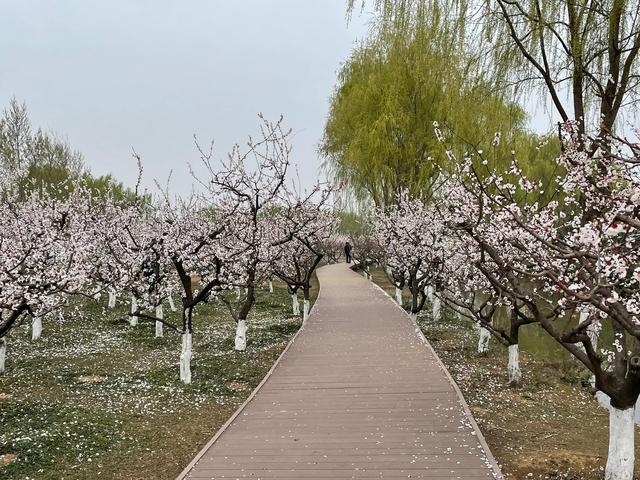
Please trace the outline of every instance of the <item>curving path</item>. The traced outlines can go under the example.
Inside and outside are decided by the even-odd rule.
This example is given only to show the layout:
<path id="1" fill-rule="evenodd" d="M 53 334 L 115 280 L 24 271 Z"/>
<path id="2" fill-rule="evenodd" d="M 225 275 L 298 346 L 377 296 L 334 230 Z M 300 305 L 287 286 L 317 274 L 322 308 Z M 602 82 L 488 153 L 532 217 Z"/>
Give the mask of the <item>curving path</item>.
<path id="1" fill-rule="evenodd" d="M 501 478 L 498 468 L 455 384 L 415 325 L 385 293 L 343 264 L 324 266 L 318 272 L 321 288 L 320 296 L 307 323 L 294 339 L 272 372 L 247 402 L 200 453 L 178 478 L 205 479 L 482 479 Z"/>

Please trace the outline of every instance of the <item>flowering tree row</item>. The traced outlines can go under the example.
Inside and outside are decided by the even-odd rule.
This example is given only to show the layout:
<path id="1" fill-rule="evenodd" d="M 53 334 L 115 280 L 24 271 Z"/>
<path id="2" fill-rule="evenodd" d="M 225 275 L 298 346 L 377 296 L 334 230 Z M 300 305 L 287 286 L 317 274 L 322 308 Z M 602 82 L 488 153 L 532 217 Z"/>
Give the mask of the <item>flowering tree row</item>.
<path id="1" fill-rule="evenodd" d="M 7 193 L 0 207 L 6 221 L 0 234 L 0 371 L 4 369 L 7 332 L 28 319 L 32 319 L 39 335 L 42 317 L 68 305 L 71 296 L 92 297 L 104 291 L 110 292 L 110 307 L 117 293 L 132 297 L 130 324 L 147 321 L 155 323 L 156 336 L 162 336 L 166 327 L 181 335 L 180 376 L 183 382 L 190 383 L 195 309 L 215 298 L 224 302 L 237 325 L 235 347 L 239 352 L 246 349 L 247 318 L 255 302 L 257 288 L 277 275 L 303 287 L 307 315 L 311 275 L 323 256 L 322 242 L 335 226 L 334 216 L 328 205 L 330 189 L 318 183 L 303 195 L 288 187 L 287 178 L 291 147 L 289 143 L 290 131 L 283 130 L 282 121 L 272 122 L 263 119 L 259 139 L 249 139 L 245 147 L 235 146 L 225 161 L 213 162 L 211 151 L 200 150 L 206 174 L 199 181 L 202 193 L 186 198 L 172 198 L 166 190 L 150 201 L 146 198 L 134 203 L 119 202 L 111 198 L 95 200 L 83 188 L 76 188 L 68 200 L 58 201 L 45 194 L 33 196 L 26 201 L 19 201 Z M 173 304 L 173 294 L 180 298 L 181 324 L 174 325 L 164 318 L 162 306 L 164 299 Z M 295 277 L 303 265 L 304 275 Z M 236 291 L 242 292 L 238 297 L 229 293 Z"/>
<path id="2" fill-rule="evenodd" d="M 476 321 L 483 333 L 479 347 L 484 348 L 490 334 L 509 347 L 508 380 L 514 385 L 522 379 L 518 359 L 518 333 L 523 325 L 535 323 L 591 372 L 595 388 L 606 402 L 610 415 L 609 452 L 605 476 L 606 480 L 632 480 L 634 464 L 634 412 L 640 389 L 640 193 L 637 165 L 640 161 L 640 145 L 614 138 L 587 139 L 574 124 L 565 124 L 562 136 L 563 152 L 556 161 L 556 175 L 543 182 L 530 180 L 522 172 L 515 151 L 507 169 L 502 171 L 492 167 L 491 150 L 466 154 L 430 204 L 424 204 L 400 193 L 396 205 L 379 211 L 376 216 L 375 231 L 384 252 L 386 266 L 397 287 L 408 286 L 412 296 L 410 313 L 415 316 L 425 304 L 425 300 L 435 289 L 435 298 L 446 302 L 452 310 Z M 506 325 L 495 325 L 492 316 L 498 308 L 507 308 L 510 313 Z M 614 332 L 611 345 L 599 344 L 597 334 L 604 326 Z M 575 319 L 566 329 L 557 320 L 568 316 Z M 445 137 L 436 127 L 436 136 L 446 145 Z M 493 146 L 501 141 L 497 134 Z"/>

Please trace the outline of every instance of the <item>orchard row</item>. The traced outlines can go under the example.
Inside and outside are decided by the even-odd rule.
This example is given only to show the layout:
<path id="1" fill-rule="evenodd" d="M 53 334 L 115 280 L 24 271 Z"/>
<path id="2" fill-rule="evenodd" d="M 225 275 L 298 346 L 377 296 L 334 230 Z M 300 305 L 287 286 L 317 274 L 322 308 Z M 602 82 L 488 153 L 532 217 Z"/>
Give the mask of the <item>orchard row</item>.
<path id="1" fill-rule="evenodd" d="M 324 255 L 337 222 L 330 205 L 331 189 L 317 182 L 309 191 L 301 192 L 292 187 L 287 176 L 290 163 L 290 131 L 283 130 L 282 121 L 272 122 L 262 119 L 260 138 L 234 148 L 223 162 L 213 162 L 211 151 L 201 151 L 205 175 L 197 179 L 201 187 L 200 192 L 187 198 L 172 197 L 167 189 L 154 196 L 136 194 L 136 201 L 116 200 L 114 196 L 95 198 L 83 185 L 76 185 L 67 197 L 35 193 L 25 200 L 6 189 L 0 208 L 2 226 L 0 233 L 0 372 L 4 371 L 8 333 L 23 322 L 31 321 L 34 341 L 41 335 L 44 320 L 55 321 L 61 311 L 83 303 L 69 301 L 75 297 L 93 298 L 104 292 L 109 293 L 109 306 L 114 307 L 116 295 L 131 300 L 130 323 L 149 322 L 155 325 L 156 336 L 162 336 L 166 327 L 181 335 L 180 378 L 185 383 L 191 383 L 192 336 L 197 327 L 193 322 L 194 311 L 205 302 L 223 301 L 237 324 L 235 347 L 239 352 L 246 348 L 247 321 L 255 301 L 257 289 L 277 277 L 287 283 L 296 308 L 298 289 L 304 294 L 304 318 L 308 317 L 310 283 L 314 271 Z M 181 323 L 176 326 L 163 318 L 163 301 L 182 311 Z"/>

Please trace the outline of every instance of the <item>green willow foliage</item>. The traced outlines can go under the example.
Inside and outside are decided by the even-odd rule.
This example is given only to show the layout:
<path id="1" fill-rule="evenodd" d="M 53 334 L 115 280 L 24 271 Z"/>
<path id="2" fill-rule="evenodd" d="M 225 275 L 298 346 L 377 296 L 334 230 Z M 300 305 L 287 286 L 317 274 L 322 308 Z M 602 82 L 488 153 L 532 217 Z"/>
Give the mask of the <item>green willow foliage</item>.
<path id="1" fill-rule="evenodd" d="M 320 149 L 327 160 L 326 165 L 337 180 L 351 189 L 356 199 L 365 202 L 370 199 L 376 206 L 394 202 L 398 192 L 405 189 L 416 197 L 428 200 L 452 166 L 443 146 L 435 137 L 433 123 L 438 122 L 447 139 L 445 143 L 460 160 L 466 152 L 484 149 L 491 145 L 495 132 L 502 132 L 502 142 L 493 151 L 496 160 L 505 166 L 511 161 L 511 150 L 525 152 L 523 164 L 533 164 L 542 174 L 549 171 L 548 154 L 553 145 L 536 149 L 541 140 L 526 131 L 526 115 L 516 103 L 505 101 L 492 92 L 491 86 L 474 75 L 476 61 L 464 52 L 452 47 L 458 28 L 449 24 L 446 17 L 435 15 L 423 27 L 401 32 L 382 26 L 370 41 L 356 49 L 340 72 L 337 86 L 331 100 L 330 111 Z"/>
<path id="2" fill-rule="evenodd" d="M 338 216 L 340 221 L 337 229 L 338 233 L 353 236 L 369 234 L 371 229 L 371 222 L 365 216 L 352 212 L 338 212 Z"/>
<path id="3" fill-rule="evenodd" d="M 455 26 L 456 32 L 452 47 L 474 52 L 479 60 L 479 68 L 501 94 L 522 100 L 535 93 L 541 103 L 550 105 L 563 121 L 575 121 L 583 134 L 604 136 L 622 128 L 624 122 L 636 116 L 640 89 L 640 0 L 603 0 L 595 1 L 555 0 L 346 0 L 348 16 L 365 8 L 373 10 L 383 30 L 408 31 L 425 28 L 432 18 L 447 12 L 450 24 Z"/>

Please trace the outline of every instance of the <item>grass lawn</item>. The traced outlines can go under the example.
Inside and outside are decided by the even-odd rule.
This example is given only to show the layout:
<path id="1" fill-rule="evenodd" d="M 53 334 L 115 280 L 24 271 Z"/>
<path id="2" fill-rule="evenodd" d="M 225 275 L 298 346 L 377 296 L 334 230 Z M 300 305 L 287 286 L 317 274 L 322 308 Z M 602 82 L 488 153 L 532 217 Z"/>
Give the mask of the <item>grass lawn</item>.
<path id="1" fill-rule="evenodd" d="M 507 350 L 493 338 L 490 343 L 489 353 L 481 355 L 477 353 L 477 335 L 469 322 L 458 320 L 445 309 L 442 321 L 434 322 L 428 305 L 418 319 L 419 325 L 459 386 L 507 479 L 523 479 L 602 480 L 608 445 L 608 414 L 597 402 L 584 384 L 589 377 L 588 373 L 575 362 L 559 362 L 521 352 L 520 357 L 523 381 L 519 388 L 507 387 Z M 394 288 L 380 268 L 372 271 L 374 281 L 393 296 Z M 636 434 L 636 472 L 640 472 L 640 435 Z M 406 290 L 403 297 L 408 300 L 410 294 Z"/>
<path id="2" fill-rule="evenodd" d="M 197 307 L 194 319 L 193 385 L 185 386 L 179 380 L 180 335 L 166 328 L 164 338 L 154 338 L 154 325 L 143 321 L 136 327 L 129 326 L 127 316 L 129 306 L 126 299 L 112 310 L 106 308 L 106 295 L 99 301 L 88 301 L 79 314 L 67 312 L 62 319 L 45 321 L 42 339 L 32 343 L 28 325 L 14 329 L 8 337 L 7 370 L 0 380 L 0 479 L 173 479 L 257 386 L 301 324 L 301 318 L 291 317 L 291 301 L 284 285 L 274 281 L 275 292 L 261 291 L 248 322 L 248 343 L 246 352 L 238 353 L 233 350 L 235 324 L 221 303 L 215 302 Z M 179 325 L 179 313 L 172 313 L 165 304 L 165 319 Z M 313 297 L 318 296 L 316 282 Z"/>

